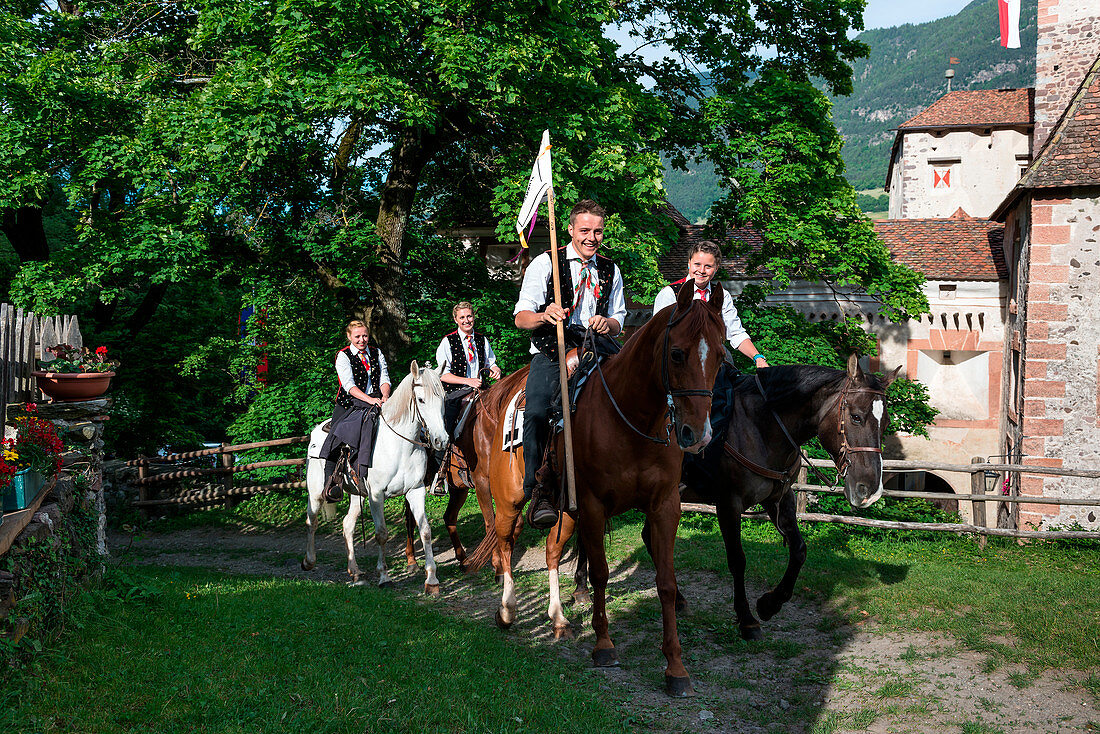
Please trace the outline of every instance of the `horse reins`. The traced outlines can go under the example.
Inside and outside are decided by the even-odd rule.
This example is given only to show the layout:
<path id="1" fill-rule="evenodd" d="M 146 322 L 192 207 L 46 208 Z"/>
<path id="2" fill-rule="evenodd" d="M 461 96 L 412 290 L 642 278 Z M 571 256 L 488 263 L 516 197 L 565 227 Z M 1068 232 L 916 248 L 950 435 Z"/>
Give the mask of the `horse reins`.
<path id="1" fill-rule="evenodd" d="M 678 303 L 676 303 L 666 325 L 663 340 L 661 367 L 662 386 L 666 394 L 667 406 L 665 417 L 666 423 L 666 436 L 662 438 L 651 436 L 634 426 L 622 411 L 612 394 L 602 371 L 602 366 L 597 354 L 596 366 L 605 391 L 612 405 L 622 421 L 633 431 L 640 436 L 659 445 L 668 446 L 671 442 L 670 438 L 675 422 L 675 408 L 674 397 L 700 396 L 712 397 L 713 390 L 685 388 L 671 388 L 668 375 L 668 362 L 670 350 L 670 330 L 685 317 L 690 310 L 690 306 L 677 317 Z M 590 340 L 591 328 L 586 330 L 583 344 Z M 594 338 L 592 339 L 593 352 L 595 350 Z"/>
<path id="2" fill-rule="evenodd" d="M 382 423 L 392 432 L 400 438 L 411 444 L 425 449 L 429 448 L 429 443 L 408 438 L 393 428 L 385 418 L 380 405 L 379 416 Z M 417 423 L 419 428 L 418 433 L 425 430 L 427 425 L 419 408 L 416 397 L 414 392 L 412 402 L 413 409 L 416 415 Z M 414 380 L 412 387 L 415 392 L 417 386 L 423 387 L 423 383 L 418 380 Z"/>

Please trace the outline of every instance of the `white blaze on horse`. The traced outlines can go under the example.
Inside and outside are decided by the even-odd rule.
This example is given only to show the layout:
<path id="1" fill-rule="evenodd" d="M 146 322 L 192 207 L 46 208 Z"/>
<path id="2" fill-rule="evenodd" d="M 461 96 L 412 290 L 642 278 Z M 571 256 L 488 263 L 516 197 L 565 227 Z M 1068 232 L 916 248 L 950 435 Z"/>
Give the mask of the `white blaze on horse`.
<path id="1" fill-rule="evenodd" d="M 425 511 L 427 452 L 429 448 L 440 450 L 446 446 L 447 436 L 443 420 L 443 388 L 437 372 L 427 368 L 421 369 L 414 360 L 410 367 L 410 374 L 403 379 L 382 408 L 373 453 L 373 463 L 364 479 L 343 468 L 337 478 L 350 496 L 350 506 L 342 524 L 348 559 L 348 573 L 356 585 L 366 583 L 354 556 L 354 529 L 362 510 L 364 496 L 368 498 L 378 549 L 379 587 L 392 585 L 385 564 L 385 545 L 389 537 L 384 515 L 385 498 L 404 495 L 416 521 L 425 554 L 425 593 L 438 594 L 439 586 L 432 546 L 431 530 Z M 306 477 L 308 492 L 307 517 L 307 548 L 302 564 L 304 570 L 311 570 L 316 564 L 315 536 L 319 511 L 323 504 L 325 460 L 318 455 L 326 437 L 323 427 L 328 421 L 315 426 L 310 435 Z"/>

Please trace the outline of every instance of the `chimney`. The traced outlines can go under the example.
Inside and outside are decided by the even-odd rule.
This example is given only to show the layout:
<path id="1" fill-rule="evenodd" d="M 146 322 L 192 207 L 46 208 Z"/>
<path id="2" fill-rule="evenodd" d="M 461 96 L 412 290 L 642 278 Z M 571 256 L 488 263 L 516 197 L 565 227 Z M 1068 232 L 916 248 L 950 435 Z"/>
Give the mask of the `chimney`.
<path id="1" fill-rule="evenodd" d="M 1036 55 L 1036 71 L 1034 113 L 1035 126 L 1032 151 L 1038 151 L 1046 140 L 1051 130 L 1069 103 L 1071 96 L 1092 64 L 1100 53 L 1100 5 L 1094 0 L 1038 0 L 1038 37 Z"/>

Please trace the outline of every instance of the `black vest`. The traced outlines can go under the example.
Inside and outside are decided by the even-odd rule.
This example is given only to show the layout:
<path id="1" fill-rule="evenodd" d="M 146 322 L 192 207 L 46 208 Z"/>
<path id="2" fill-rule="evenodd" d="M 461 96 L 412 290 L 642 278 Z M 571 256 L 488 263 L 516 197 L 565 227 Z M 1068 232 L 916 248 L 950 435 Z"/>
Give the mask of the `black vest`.
<path id="1" fill-rule="evenodd" d="M 370 376 L 374 376 L 373 390 L 368 393 L 371 397 L 381 398 L 380 384 L 381 370 L 378 349 L 369 343 L 367 349 L 370 371 L 369 374 L 361 359 L 356 355 L 352 354 L 350 345 L 340 350 L 346 354 L 351 365 L 355 386 L 365 393 L 372 380 Z M 338 390 L 335 400 L 336 404 L 346 409 L 350 409 L 353 404 L 353 398 L 338 381 Z"/>
<path id="2" fill-rule="evenodd" d="M 612 260 L 597 254 L 594 256 L 600 292 L 596 302 L 596 315 L 608 316 L 615 266 Z M 557 361 L 556 327 L 546 324 L 542 324 L 532 331 L 531 338 L 532 343 L 544 356 L 553 361 Z M 564 308 L 571 308 L 575 295 L 569 259 L 566 255 L 567 247 L 560 247 L 558 253 L 558 261 L 562 303 Z M 544 302 L 536 311 L 542 313 L 553 301 L 553 279 L 548 275 Z M 570 338 L 570 331 L 567 327 L 566 334 L 567 347 L 580 345 L 579 341 Z"/>
<path id="3" fill-rule="evenodd" d="M 465 347 L 462 337 L 457 329 L 446 336 L 450 350 L 449 373 L 466 378 L 466 369 L 468 364 Z M 484 335 L 474 331 L 474 344 L 480 370 L 488 367 L 486 355 L 487 339 Z M 444 392 L 449 392 L 464 386 L 458 384 L 443 382 Z"/>

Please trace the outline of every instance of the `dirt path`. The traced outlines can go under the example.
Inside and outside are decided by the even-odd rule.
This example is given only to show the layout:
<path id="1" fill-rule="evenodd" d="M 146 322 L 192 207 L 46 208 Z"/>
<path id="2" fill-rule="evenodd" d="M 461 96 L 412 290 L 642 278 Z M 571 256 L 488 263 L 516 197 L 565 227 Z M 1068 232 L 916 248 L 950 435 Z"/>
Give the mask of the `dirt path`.
<path id="1" fill-rule="evenodd" d="M 593 681 L 634 714 L 638 728 L 653 731 L 828 733 L 835 732 L 922 732 L 979 734 L 1100 731 L 1100 709 L 1095 698 L 1076 684 L 1086 675 L 1076 671 L 1048 671 L 1034 681 L 1011 667 L 987 672 L 983 655 L 962 648 L 951 639 L 922 633 L 894 634 L 878 629 L 873 620 L 857 625 L 842 624 L 825 608 L 795 599 L 765 626 L 765 641 L 744 644 L 736 635 L 726 578 L 707 572 L 680 573 L 679 581 L 692 609 L 680 622 L 681 641 L 698 696 L 674 701 L 662 692 L 664 660 L 659 650 L 660 614 L 651 570 L 620 566 L 611 570 L 609 614 L 622 668 L 590 671 Z M 112 553 L 128 562 L 172 566 L 194 566 L 236 573 L 268 575 L 345 583 L 343 538 L 335 534 L 318 534 L 318 567 L 308 574 L 299 568 L 305 540 L 302 532 L 208 530 L 112 537 Z M 445 537 L 434 541 L 443 593 L 434 603 L 449 613 L 491 625 L 500 591 L 485 578 L 460 575 Z M 516 573 L 520 608 L 518 622 L 506 633 L 531 644 L 551 644 L 545 611 L 543 550 L 537 545 L 526 547 Z M 556 644 L 566 663 L 588 669 L 592 640 L 588 607 L 568 607 L 578 638 Z M 395 594 L 420 595 L 424 574 L 397 571 Z M 388 555 L 391 571 L 404 568 L 402 547 L 391 541 Z M 374 577 L 374 548 L 359 556 L 360 567 Z M 749 581 L 749 598 L 757 598 L 765 589 Z M 572 561 L 563 564 L 563 578 L 572 573 Z"/>

